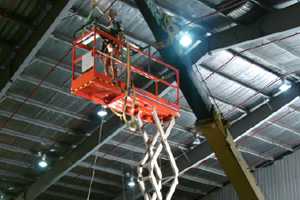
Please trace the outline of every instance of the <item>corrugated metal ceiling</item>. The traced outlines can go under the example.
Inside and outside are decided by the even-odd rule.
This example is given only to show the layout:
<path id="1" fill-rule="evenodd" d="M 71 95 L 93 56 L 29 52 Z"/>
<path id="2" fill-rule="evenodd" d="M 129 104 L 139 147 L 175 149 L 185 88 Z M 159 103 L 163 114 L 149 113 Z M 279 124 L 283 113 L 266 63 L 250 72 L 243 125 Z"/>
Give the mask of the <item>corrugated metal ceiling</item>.
<path id="1" fill-rule="evenodd" d="M 7 123 L 5 127 L 1 129 L 0 140 L 0 173 L 2 178 L 17 188 L 9 193 L 15 195 L 40 176 L 42 172 L 36 168 L 37 151 L 47 152 L 52 162 L 51 167 L 57 160 L 62 159 L 87 137 L 89 133 L 81 131 L 84 124 L 91 120 L 96 111 L 97 107 L 91 103 L 73 96 L 69 93 L 70 79 L 70 55 L 65 56 L 57 67 L 36 92 L 17 113 L 12 119 L 8 120 L 17 107 L 36 87 L 41 79 L 70 50 L 73 33 L 81 27 L 90 9 L 90 2 L 81 0 L 76 3 L 69 15 L 65 17 L 31 63 L 9 89 L 0 104 L 0 115 L 1 123 Z M 277 93 L 283 75 L 296 70 L 300 55 L 300 48 L 296 36 L 272 43 L 268 46 L 237 54 L 246 49 L 268 41 L 255 42 L 226 51 L 214 52 L 193 67 L 199 76 L 199 82 L 205 82 L 210 91 L 213 102 L 217 104 L 225 117 L 233 123 L 245 116 Z M 57 198 L 62 199 L 85 199 L 90 176 L 91 167 L 97 169 L 95 184 L 95 191 L 92 192 L 95 198 L 111 199 L 122 193 L 122 176 L 125 170 L 133 170 L 142 155 L 144 148 L 141 136 L 137 134 L 132 134 L 128 129 L 124 129 L 98 151 L 99 158 L 96 165 L 93 165 L 94 156 L 89 157 L 70 172 L 42 195 L 41 199 Z M 269 161 L 291 150 L 300 143 L 299 118 L 300 102 L 297 100 L 274 114 L 274 118 L 283 117 L 279 120 L 269 119 L 241 138 L 238 143 L 248 163 L 253 167 Z M 221 13 L 217 11 L 214 15 L 208 16 L 214 9 L 198 1 L 173 1 L 161 0 L 157 2 L 167 13 L 177 13 L 178 17 L 178 23 L 184 23 L 191 20 L 196 22 L 192 26 L 204 31 L 214 31 L 234 23 Z M 188 197 L 192 198 L 200 196 L 225 183 L 227 179 L 216 159 L 210 158 L 199 166 L 190 170 L 181 178 L 178 193 L 182 192 Z M 112 6 L 117 12 L 127 35 L 138 44 L 144 46 L 155 42 L 150 30 L 139 12 L 132 5 L 132 1 L 118 1 Z M 194 134 L 193 127 L 196 119 L 183 96 L 181 100 L 182 107 L 181 114 L 171 135 L 170 142 L 175 155 L 179 156 L 193 148 Z M 38 21 L 46 5 L 37 0 L 35 1 L 0 1 L 0 7 L 5 10 L 21 16 L 31 22 L 33 18 Z M 25 39 L 31 30 L 21 26 L 17 26 L 18 22 L 0 18 L 0 38 L 11 41 L 18 40 L 18 45 L 23 44 L 18 39 L 21 33 Z M 104 0 L 99 2 L 99 8 L 104 10 L 109 7 L 112 1 Z M 289 76 L 292 81 L 298 80 L 297 75 Z M 175 95 L 169 92 L 165 96 L 170 99 Z M 279 39 L 279 35 L 268 40 Z M 292 111 L 289 115 L 282 117 L 285 113 Z M 12 180 L 12 174 L 19 176 Z"/>

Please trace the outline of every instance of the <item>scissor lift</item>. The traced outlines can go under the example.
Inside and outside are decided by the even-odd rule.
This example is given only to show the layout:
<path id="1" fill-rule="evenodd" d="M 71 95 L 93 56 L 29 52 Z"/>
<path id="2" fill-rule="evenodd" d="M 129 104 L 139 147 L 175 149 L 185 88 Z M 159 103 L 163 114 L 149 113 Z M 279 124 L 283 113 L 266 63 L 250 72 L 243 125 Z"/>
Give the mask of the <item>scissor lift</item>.
<path id="1" fill-rule="evenodd" d="M 144 122 L 154 123 L 152 113 L 155 109 L 160 120 L 164 121 L 168 121 L 173 117 L 179 117 L 179 73 L 177 69 L 153 56 L 143 52 L 129 43 L 127 43 L 94 26 L 91 30 L 84 33 L 74 41 L 72 55 L 72 80 L 71 91 L 74 95 L 82 97 L 96 103 L 107 107 L 118 113 L 127 112 L 125 113 L 130 116 L 139 114 Z M 122 49 L 122 51 L 141 56 L 162 67 L 165 68 L 175 75 L 175 82 L 169 82 L 155 75 L 145 71 L 142 67 L 131 64 L 128 60 L 132 60 L 130 55 L 124 59 L 115 57 L 109 53 L 105 53 L 101 50 L 104 40 L 108 41 L 115 46 Z M 155 87 L 155 91 L 149 91 L 136 87 L 131 87 L 128 96 L 127 93 L 128 85 L 126 80 L 121 77 L 122 72 L 131 73 L 133 86 L 140 80 L 134 77 L 142 78 L 154 83 Z M 175 99 L 171 101 L 159 96 L 159 90 L 162 86 L 169 87 L 174 90 L 176 95 Z M 111 59 L 117 74 L 114 78 L 110 75 L 104 72 L 104 64 L 107 59 Z M 126 110 L 123 109 L 126 103 Z M 75 72 L 79 72 L 78 76 Z M 126 72 L 129 68 L 131 70 Z"/>
<path id="2" fill-rule="evenodd" d="M 137 181 L 143 194 L 145 200 L 150 200 L 163 199 L 170 200 L 175 191 L 178 181 L 179 172 L 172 152 L 167 140 L 175 123 L 175 118 L 179 116 L 179 73 L 177 69 L 155 57 L 152 55 L 144 53 L 133 45 L 127 43 L 120 37 L 115 37 L 95 25 L 90 30 L 86 31 L 79 37 L 74 40 L 72 52 L 72 79 L 71 90 L 72 94 L 82 97 L 95 103 L 110 108 L 113 112 L 122 116 L 127 115 L 136 118 L 137 128 L 142 134 L 146 148 L 146 152 L 137 169 Z M 170 82 L 154 74 L 145 71 L 142 67 L 131 64 L 132 54 L 145 58 L 152 63 L 172 73 L 175 77 L 175 81 Z M 158 163 L 159 156 L 164 148 L 170 161 L 173 171 L 173 176 L 168 178 L 173 180 L 168 192 L 164 199 L 161 191 L 162 187 L 163 175 Z M 159 95 L 159 88 L 171 88 L 176 97 L 171 101 Z M 137 86 L 142 79 L 154 83 L 154 90 L 147 90 Z M 155 125 L 156 131 L 155 135 L 148 134 L 144 129 L 144 123 L 150 123 Z M 113 50 L 109 52 L 103 50 L 103 44 L 110 44 Z M 120 51 L 125 52 L 123 55 Z M 113 53 L 115 49 L 117 53 Z"/>

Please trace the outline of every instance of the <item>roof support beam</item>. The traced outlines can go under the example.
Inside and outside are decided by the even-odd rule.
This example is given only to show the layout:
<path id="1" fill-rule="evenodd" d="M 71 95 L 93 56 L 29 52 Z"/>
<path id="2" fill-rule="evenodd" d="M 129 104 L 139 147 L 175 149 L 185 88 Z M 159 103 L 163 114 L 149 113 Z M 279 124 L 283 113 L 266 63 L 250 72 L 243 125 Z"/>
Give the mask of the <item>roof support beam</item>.
<path id="1" fill-rule="evenodd" d="M 184 146 L 183 145 L 173 141 L 168 141 L 171 147 L 179 148 L 180 149 L 184 151 L 185 151 L 189 150 Z M 127 134 L 132 134 L 139 137 L 143 137 L 141 135 L 131 131 L 126 128 L 124 128 L 123 131 L 129 133 Z"/>
<path id="2" fill-rule="evenodd" d="M 108 144 L 110 144 L 118 146 L 127 150 L 130 151 L 137 153 L 141 153 L 141 154 L 145 153 L 145 149 L 143 148 L 138 147 L 133 145 L 125 144 L 118 144 L 120 143 L 114 140 L 110 140 Z M 198 168 L 204 171 L 205 171 L 222 176 L 226 176 L 224 172 L 221 170 L 220 170 L 210 167 L 202 165 L 201 164 Z M 167 156 L 161 155 L 161 158 L 167 160 L 169 159 L 166 157 Z"/>
<path id="3" fill-rule="evenodd" d="M 23 180 L 29 182 L 35 181 L 34 180 L 21 175 L 16 174 L 6 171 L 0 170 L 0 176 L 9 177 L 18 179 Z M 70 184 L 63 182 L 59 182 L 54 185 L 56 185 L 64 187 L 69 188 L 80 191 L 87 192 L 88 190 L 88 188 L 79 186 L 78 185 Z M 111 195 L 113 194 L 100 190 L 94 189 L 93 188 L 92 193 L 103 195 L 110 197 L 114 196 L 115 195 Z M 0 149 L 2 149 L 3 145 L 0 145 Z M 9 145 L 8 147 L 15 147 L 10 145 Z M 16 152 L 18 153 L 18 151 L 13 151 Z M 10 150 L 11 149 L 7 149 L 8 150 Z M 6 149 L 5 147 L 5 151 Z M 77 176 L 79 176 L 78 174 Z M 88 180 L 90 180 L 89 178 Z M 30 154 L 31 156 L 31 153 Z"/>
<path id="4" fill-rule="evenodd" d="M 8 135 L 14 137 L 21 138 L 22 140 L 26 140 L 37 143 L 41 144 L 45 144 L 46 145 L 51 146 L 57 143 L 53 140 L 43 137 L 37 136 L 27 133 L 25 133 L 9 129 L 5 128 L 1 128 L 3 129 L 0 129 L 0 133 L 3 134 Z"/>
<path id="5" fill-rule="evenodd" d="M 197 168 L 201 170 L 209 172 L 223 177 L 226 177 L 226 175 L 223 170 L 221 170 L 207 166 L 203 164 L 202 164 L 197 167 Z"/>
<path id="6" fill-rule="evenodd" d="M 79 164 L 79 166 L 87 168 L 90 168 L 104 172 L 112 174 L 119 176 L 123 176 L 123 172 L 119 170 L 111 169 L 110 169 L 103 167 L 92 165 L 88 163 L 83 162 Z M 204 195 L 206 193 L 202 191 L 197 189 L 198 190 L 194 190 L 191 188 L 189 188 L 179 185 L 177 188 L 182 191 L 189 192 L 193 191 L 193 193 Z"/>
<path id="7" fill-rule="evenodd" d="M 12 152 L 17 153 L 28 155 L 32 155 L 32 151 L 31 153 L 30 151 L 26 149 L 20 148 L 16 146 L 8 144 L 0 143 L 0 149 Z"/>
<path id="8" fill-rule="evenodd" d="M 6 171 L 5 174 L 3 170 L 0 170 L 0 176 L 9 176 L 15 178 L 17 178 L 21 180 L 28 181 L 32 182 L 34 180 L 23 176 L 19 175 L 9 172 Z M 94 181 L 101 184 L 108 185 L 116 187 L 121 188 L 121 185 L 118 183 L 107 180 L 100 179 L 96 178 L 94 178 Z M 74 178 L 78 178 L 84 180 L 90 181 L 90 177 L 83 176 L 83 175 L 71 172 L 66 175 L 68 177 Z M 54 184 L 57 185 L 59 185 L 63 187 L 67 187 L 72 188 L 76 190 L 88 191 L 88 189 L 86 187 L 85 190 L 78 188 L 78 186 L 74 185 L 67 184 L 63 182 L 58 182 Z M 24 163 L 21 164 L 23 165 L 16 165 L 20 163 L 18 161 L 8 160 L 3 159 L 2 162 L 6 164 L 14 165 L 23 167 L 30 166 L 30 164 Z M 19 153 L 19 150 L 15 150 L 15 148 L 11 149 L 8 148 L 11 147 L 15 147 L 11 145 L 5 145 L 7 146 L 0 145 L 0 149 L 2 149 L 14 152 Z M 107 193 L 99 190 L 99 191 L 95 193 L 104 194 L 107 196 L 113 196 L 109 193 Z M 27 153 L 25 154 L 32 155 L 32 153 L 31 153 Z M 28 150 L 22 149 L 26 151 Z"/>
<path id="9" fill-rule="evenodd" d="M 170 36 L 165 30 L 164 26 L 161 22 L 164 17 L 157 8 L 153 0 L 135 0 L 137 5 L 153 33 L 157 41 L 164 42 L 166 46 L 162 49 L 160 49 L 160 53 L 166 62 L 170 62 L 180 70 L 181 78 L 181 90 L 190 106 L 198 119 L 197 127 L 201 133 L 205 136 L 208 142 L 214 150 L 219 161 L 238 193 L 241 199 L 249 198 L 255 200 L 263 200 L 264 198 L 262 193 L 257 185 L 254 177 L 249 170 L 246 163 L 235 146 L 232 138 L 220 119 L 214 115 L 213 109 L 207 94 L 204 84 L 198 81 L 191 62 L 190 57 L 181 57 L 176 50 L 176 44 L 171 44 L 167 43 Z"/>
<path id="10" fill-rule="evenodd" d="M 70 74 L 70 78 L 71 77 L 72 69 L 71 71 L 70 65 L 69 65 L 65 63 L 61 63 L 57 64 L 58 62 L 59 61 L 43 56 L 37 56 L 36 61 L 39 62 L 43 63 L 49 66 L 56 66 L 56 69 L 63 71 Z M 79 75 L 80 74 L 79 72 L 75 72 L 75 75 Z"/>
<path id="11" fill-rule="evenodd" d="M 6 18 L 18 24 L 31 30 L 32 28 L 33 30 L 33 25 L 27 20 L 25 20 L 25 17 L 8 11 L 3 8 L 0 8 L 0 15 L 1 17 Z"/>
<path id="12" fill-rule="evenodd" d="M 63 192 L 49 191 L 49 190 L 44 193 L 47 195 L 53 196 L 57 198 L 57 197 L 60 198 L 74 200 L 85 200 L 85 198 L 81 198 L 77 196 L 71 194 L 61 193 Z"/>
<path id="13" fill-rule="evenodd" d="M 278 77 L 279 77 L 283 76 L 278 72 L 274 70 L 272 70 L 269 68 L 254 60 L 245 55 L 244 55 L 241 53 L 237 51 L 232 49 L 228 49 L 229 52 L 236 56 L 237 56 L 242 59 L 254 65 L 259 67 L 268 72 Z"/>
<path id="14" fill-rule="evenodd" d="M 193 25 L 195 25 L 203 29 L 201 30 L 204 31 L 203 28 L 203 24 L 201 24 L 201 22 L 196 23 L 194 22 L 195 20 L 187 13 L 183 13 L 182 11 L 179 15 L 178 12 L 176 10 L 168 6 L 163 4 L 163 3 L 159 1 L 155 1 L 156 4 L 157 2 L 158 7 L 160 7 L 165 12 L 169 15 L 172 16 L 176 16 L 177 18 L 181 18 L 185 23 L 189 23 Z M 138 9 L 136 5 L 132 1 L 128 0 L 120 0 L 124 3 L 133 8 L 134 8 Z"/>
<path id="15" fill-rule="evenodd" d="M 4 97 L 20 103 L 25 103 L 25 104 L 34 106 L 45 110 L 59 114 L 72 118 L 85 121 L 90 121 L 85 116 L 75 113 L 71 111 L 66 110 L 63 108 L 55 107 L 57 106 L 42 103 L 33 99 L 27 99 L 27 98 L 20 95 L 9 93 Z"/>
<path id="16" fill-rule="evenodd" d="M 86 192 L 90 190 L 88 189 L 90 188 L 81 186 L 68 183 L 62 182 L 58 182 L 54 185 L 57 185 L 63 187 L 68 188 L 86 193 Z M 110 197 L 110 198 L 114 196 L 114 194 L 101 190 L 94 188 L 92 188 L 91 191 L 92 194 L 95 194 L 103 196 Z"/>
<path id="17" fill-rule="evenodd" d="M 94 154 L 98 156 L 106 159 L 111 160 L 118 162 L 123 163 L 130 166 L 138 166 L 139 162 L 134 160 L 125 159 L 120 157 L 105 153 L 99 152 L 99 151 Z M 222 187 L 222 184 L 219 183 L 214 181 L 209 180 L 202 178 L 192 176 L 188 175 L 182 175 L 181 178 L 198 183 L 204 184 L 206 185 L 210 185 L 216 187 Z"/>
<path id="18" fill-rule="evenodd" d="M 47 15 L 41 23 L 40 22 L 39 28 L 32 32 L 31 36 L 24 44 L 22 49 L 18 52 L 18 56 L 10 64 L 10 66 L 5 68 L 5 70 L 1 71 L 1 75 L 0 88 L 2 89 L 2 93 L 4 93 L 11 87 L 12 83 L 10 80 L 15 81 L 22 72 L 27 65 L 32 61 L 32 59 L 36 54 L 40 48 L 45 42 L 49 35 L 56 27 L 59 22 L 64 15 L 66 10 L 70 9 L 74 2 L 75 1 L 64 0 L 60 0 L 53 4 L 51 8 L 48 12 Z M 1 99 L 1 94 L 0 97 Z"/>
<path id="19" fill-rule="evenodd" d="M 211 114 L 212 105 L 205 91 L 206 91 L 204 85 L 200 84 L 196 76 L 193 72 L 192 64 L 189 59 L 186 59 L 186 57 L 183 57 L 176 51 L 177 47 L 175 43 L 171 44 L 167 44 L 169 36 L 168 34 L 162 26 L 161 22 L 162 22 L 164 15 L 161 15 L 153 1 L 143 0 L 135 0 L 135 3 L 144 17 L 150 28 L 156 40 L 156 41 L 165 43 L 165 47 L 159 50 L 160 53 L 163 59 L 170 64 L 176 67 L 180 70 L 180 87 L 187 101 L 195 114 L 199 120 L 207 120 L 212 119 L 212 112 Z M 153 4 L 153 7 L 148 5 Z"/>
<path id="20" fill-rule="evenodd" d="M 62 133 L 76 134 L 71 131 L 72 130 L 66 129 L 68 128 L 61 127 L 55 124 L 53 124 L 39 120 L 33 119 L 30 118 L 19 114 L 14 114 L 10 112 L 0 110 L 0 116 L 7 118 L 10 118 L 13 114 L 13 119 L 19 121 L 20 121 L 34 125 L 40 127 L 47 129 L 52 129 L 50 130 L 56 131 Z"/>
<path id="21" fill-rule="evenodd" d="M 265 93 L 265 92 L 258 89 L 250 85 L 243 82 L 244 81 L 239 80 L 236 78 L 230 76 L 226 74 L 220 70 L 216 70 L 211 67 L 208 66 L 204 64 L 200 64 L 200 66 L 209 71 L 215 73 L 213 74 L 217 74 L 221 76 L 242 86 L 243 87 L 253 90 L 254 92 L 262 95 L 266 98 L 270 98 L 269 94 Z"/>
<path id="22" fill-rule="evenodd" d="M 239 121 L 235 123 L 229 128 L 233 138 L 237 138 L 243 135 L 247 131 L 268 117 L 293 100 L 300 95 L 300 85 L 298 84 L 292 87 L 291 89 L 280 95 L 275 97 L 271 98 L 268 104 L 262 106 L 258 109 L 250 113 L 245 117 Z M 210 147 L 206 141 L 189 152 L 187 154 L 189 161 L 186 160 L 184 156 L 178 159 L 178 166 L 182 174 L 183 173 L 193 167 L 198 165 L 209 156 L 211 155 L 212 151 Z M 278 146 L 287 150 L 291 150 L 290 147 L 265 139 L 265 142 Z M 258 139 L 261 139 L 260 135 Z"/>
<path id="23" fill-rule="evenodd" d="M 87 168 L 90 168 L 104 172 L 112 174 L 119 176 L 123 176 L 124 174 L 121 170 L 113 169 L 111 169 L 104 167 L 96 165 L 94 165 L 84 162 L 83 162 L 79 164 L 79 166 Z M 186 189 L 188 188 L 184 187 L 179 186 L 178 189 L 184 191 L 189 192 L 193 189 L 190 188 Z M 203 191 L 199 190 L 194 190 L 194 193 L 202 194 L 206 194 Z M 111 160 L 109 159 L 112 158 L 115 160 L 119 160 L 119 158 L 114 156 L 108 156 L 110 157 L 105 159 Z M 133 162 L 131 161 L 126 161 L 126 159 L 123 159 L 125 165 L 126 164 Z M 98 152 L 101 154 L 104 154 L 102 153 Z"/>
<path id="24" fill-rule="evenodd" d="M 230 29 L 215 34 L 208 38 L 195 48 L 191 51 L 189 55 L 193 64 L 197 62 L 202 56 L 204 56 L 207 52 L 219 49 L 226 49 L 234 47 L 238 45 L 245 44 L 254 40 L 261 39 L 264 37 L 272 37 L 279 34 L 282 34 L 282 32 L 287 31 L 292 34 L 297 32 L 296 28 L 300 27 L 300 18 L 299 14 L 300 10 L 300 4 L 297 4 L 281 10 L 277 10 L 269 13 L 262 17 L 254 23 L 246 26 L 244 25 L 239 25 Z"/>
<path id="25" fill-rule="evenodd" d="M 108 122 L 103 125 L 103 132 L 102 139 L 100 143 L 98 143 L 98 134 L 93 134 L 89 137 L 81 144 L 81 148 L 77 148 L 70 154 L 62 160 L 57 161 L 53 167 L 47 172 L 42 175 L 35 183 L 30 186 L 26 192 L 25 199 L 23 194 L 18 196 L 17 200 L 32 200 L 48 189 L 51 185 L 57 182 L 58 180 L 69 172 L 82 161 L 92 154 L 107 142 L 121 131 L 121 128 L 116 127 L 122 127 L 120 121 L 116 118 Z"/>
<path id="26" fill-rule="evenodd" d="M 0 177 L 4 178 L 9 177 L 11 179 L 18 179 L 24 181 L 24 182 L 33 181 L 33 180 L 29 178 L 22 175 L 17 174 L 6 170 L 0 170 Z"/>
<path id="27" fill-rule="evenodd" d="M 238 105 L 233 104 L 225 100 L 215 96 L 210 96 L 211 98 L 217 100 L 215 101 L 219 101 L 219 102 L 232 107 L 239 111 L 239 112 L 247 114 L 248 112 L 249 111 L 245 110 L 246 109 Z"/>
<path id="28" fill-rule="evenodd" d="M 30 168 L 33 166 L 29 163 L 27 163 L 20 161 L 15 160 L 4 158 L 0 158 L 0 163 L 8 164 L 9 165 L 16 166 L 24 168 Z"/>
<path id="29" fill-rule="evenodd" d="M 109 180 L 105 180 L 102 178 L 100 178 L 94 177 L 93 181 L 100 184 L 105 185 L 111 186 L 113 187 L 122 188 L 122 185 L 119 183 Z M 91 177 L 89 176 L 87 176 L 80 174 L 72 172 L 70 172 L 65 175 L 67 177 L 89 181 L 91 180 Z"/>
<path id="30" fill-rule="evenodd" d="M 298 113 L 300 113 L 300 107 L 299 106 L 291 105 L 289 107 L 294 110 Z"/>
<path id="31" fill-rule="evenodd" d="M 274 139 L 269 138 L 265 136 L 263 136 L 259 134 L 254 134 L 256 135 L 249 135 L 249 137 L 252 137 L 264 142 L 268 144 L 270 144 L 278 147 L 287 151 L 292 152 L 294 151 L 292 147 L 286 144 L 283 144 L 279 142 L 274 140 Z"/>
<path id="32" fill-rule="evenodd" d="M 274 159 L 274 158 L 270 156 L 266 156 L 259 153 L 251 149 L 245 147 L 239 146 L 239 148 L 238 148 L 240 152 L 248 154 L 264 160 L 269 161 L 273 161 Z"/>
<path id="33" fill-rule="evenodd" d="M 139 43 L 143 43 L 141 44 L 145 46 L 147 45 L 151 45 L 152 42 L 143 38 L 139 38 L 135 35 L 133 33 L 127 32 L 125 30 L 125 36 L 130 40 L 133 42 L 138 41 Z M 87 15 L 82 14 L 84 13 L 75 12 L 75 11 L 71 9 L 70 12 L 72 15 L 81 17 L 86 18 L 89 16 Z"/>
<path id="34" fill-rule="evenodd" d="M 44 88 L 61 94 L 75 98 L 80 99 L 79 97 L 75 96 L 72 95 L 67 89 L 61 88 L 51 83 L 45 82 L 45 81 L 39 86 L 42 88 Z M 19 80 L 29 83 L 33 85 L 38 85 L 40 82 L 41 81 L 37 79 L 26 75 L 23 75 L 18 78 L 18 80 Z"/>
<path id="35" fill-rule="evenodd" d="M 272 125 L 284 130 L 289 132 L 290 133 L 291 133 L 299 137 L 300 137 L 300 131 L 296 130 L 293 129 L 287 126 L 286 125 L 279 122 L 277 122 L 268 121 L 266 122 L 272 124 Z"/>
<path id="36" fill-rule="evenodd" d="M 103 172 L 111 174 L 118 176 L 122 176 L 124 175 L 122 171 L 118 169 L 109 168 L 98 165 L 94 165 L 91 163 L 83 161 L 84 162 L 79 163 L 78 166 L 81 167 L 89 169 L 89 168 L 97 170 Z M 110 159 L 106 158 L 104 159 L 108 159 L 108 160 Z"/>

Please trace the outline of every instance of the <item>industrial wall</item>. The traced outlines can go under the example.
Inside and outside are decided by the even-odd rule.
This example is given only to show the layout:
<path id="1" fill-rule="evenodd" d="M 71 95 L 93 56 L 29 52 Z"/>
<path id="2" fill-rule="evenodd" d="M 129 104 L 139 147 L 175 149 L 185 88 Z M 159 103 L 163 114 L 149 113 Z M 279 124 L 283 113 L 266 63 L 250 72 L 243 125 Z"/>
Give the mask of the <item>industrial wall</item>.
<path id="1" fill-rule="evenodd" d="M 285 157 L 281 160 L 276 161 L 273 165 L 263 168 L 258 169 L 255 173 L 258 183 L 261 188 L 266 196 L 266 200 L 300 200 L 300 150 L 298 150 L 292 154 Z M 216 191 L 201 199 L 202 200 L 239 200 L 239 199 L 232 186 L 228 185 L 221 189 Z"/>

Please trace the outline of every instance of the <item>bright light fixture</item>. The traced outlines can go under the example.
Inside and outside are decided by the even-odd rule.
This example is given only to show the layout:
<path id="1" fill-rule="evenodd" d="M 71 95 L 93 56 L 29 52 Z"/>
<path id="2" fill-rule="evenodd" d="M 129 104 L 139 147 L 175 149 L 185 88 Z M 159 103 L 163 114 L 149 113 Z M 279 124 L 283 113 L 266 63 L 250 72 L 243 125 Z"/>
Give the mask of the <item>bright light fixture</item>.
<path id="1" fill-rule="evenodd" d="M 44 168 L 45 168 L 49 165 L 48 164 L 46 160 L 46 155 L 45 154 L 43 155 L 42 156 L 38 163 L 39 167 Z"/>
<path id="2" fill-rule="evenodd" d="M 97 112 L 97 115 L 102 118 L 106 116 L 108 113 L 106 109 L 102 108 Z"/>
<path id="3" fill-rule="evenodd" d="M 283 83 L 279 88 L 280 91 L 283 92 L 287 91 L 288 90 L 292 87 L 291 83 L 287 81 L 283 81 Z"/>
<path id="4" fill-rule="evenodd" d="M 15 189 L 13 186 L 9 186 L 8 189 L 10 191 L 11 191 Z"/>
<path id="5" fill-rule="evenodd" d="M 42 160 L 40 160 L 38 164 L 41 168 L 45 168 L 49 165 L 48 164 L 46 161 Z"/>
<path id="6" fill-rule="evenodd" d="M 197 145 L 201 144 L 201 139 L 198 137 L 196 137 L 193 142 L 193 145 Z"/>
<path id="7" fill-rule="evenodd" d="M 131 188 L 135 187 L 135 184 L 134 177 L 130 177 L 128 184 L 129 187 Z"/>
<path id="8" fill-rule="evenodd" d="M 190 46 L 191 45 L 193 41 L 191 35 L 186 32 L 185 32 L 181 34 L 180 37 L 179 41 L 180 45 L 186 48 Z"/>
<path id="9" fill-rule="evenodd" d="M 211 32 L 207 32 L 205 35 L 208 37 L 209 37 L 213 34 Z"/>

